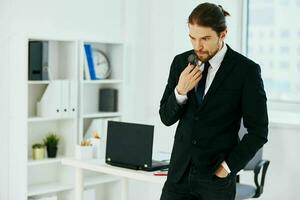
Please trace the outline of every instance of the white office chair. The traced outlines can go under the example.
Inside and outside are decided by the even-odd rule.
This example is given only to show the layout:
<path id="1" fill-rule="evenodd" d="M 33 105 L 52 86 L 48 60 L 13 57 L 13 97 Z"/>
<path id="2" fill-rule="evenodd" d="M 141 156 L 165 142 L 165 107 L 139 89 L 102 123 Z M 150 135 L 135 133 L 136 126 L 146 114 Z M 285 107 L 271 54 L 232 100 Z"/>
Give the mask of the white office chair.
<path id="1" fill-rule="evenodd" d="M 270 161 L 266 160 L 262 160 L 262 155 L 263 151 L 261 148 L 256 154 L 248 163 L 243 170 L 248 171 L 253 171 L 254 173 L 254 181 L 255 185 L 245 184 L 240 183 L 240 179 L 239 175 L 237 176 L 236 191 L 236 195 L 235 200 L 240 200 L 252 198 L 256 198 L 260 197 L 263 192 L 264 185 L 265 181 L 265 178 L 268 167 L 270 163 Z M 242 138 L 247 131 L 246 130 L 242 125 L 239 132 L 240 139 L 241 138 Z M 259 176 L 261 172 L 261 177 L 259 182 Z"/>

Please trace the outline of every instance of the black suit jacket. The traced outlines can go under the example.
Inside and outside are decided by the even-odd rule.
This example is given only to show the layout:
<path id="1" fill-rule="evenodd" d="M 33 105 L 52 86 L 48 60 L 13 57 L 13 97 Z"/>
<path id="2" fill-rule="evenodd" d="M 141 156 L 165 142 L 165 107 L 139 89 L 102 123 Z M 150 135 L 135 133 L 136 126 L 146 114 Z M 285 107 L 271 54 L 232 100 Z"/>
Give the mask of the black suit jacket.
<path id="1" fill-rule="evenodd" d="M 174 90 L 179 80 L 179 76 L 188 64 L 188 56 L 194 51 L 192 50 L 176 56 L 172 62 L 168 82 L 161 100 L 159 113 L 163 123 L 168 126 L 172 125 L 179 120 L 175 135 L 174 143 L 171 158 L 168 179 L 176 183 L 183 174 L 191 159 L 198 169 L 200 174 L 212 176 L 221 163 L 225 160 L 233 175 L 242 169 L 261 147 L 267 142 L 268 126 L 268 119 L 266 103 L 266 97 L 261 76 L 260 66 L 227 46 L 228 48 L 224 58 L 206 95 L 200 107 L 198 107 L 194 89 L 187 93 L 188 99 L 184 105 L 179 105 L 176 100 Z M 240 142 L 238 134 L 241 122 L 241 117 L 248 132 Z"/>

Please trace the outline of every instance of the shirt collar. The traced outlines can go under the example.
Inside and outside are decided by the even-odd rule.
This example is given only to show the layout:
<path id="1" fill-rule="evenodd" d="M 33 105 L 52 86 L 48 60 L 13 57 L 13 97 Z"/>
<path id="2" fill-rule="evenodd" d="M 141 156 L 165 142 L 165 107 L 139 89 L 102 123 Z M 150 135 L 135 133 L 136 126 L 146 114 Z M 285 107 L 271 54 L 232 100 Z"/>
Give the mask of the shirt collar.
<path id="1" fill-rule="evenodd" d="M 227 50 L 227 44 L 226 46 L 225 42 L 223 42 L 223 48 L 222 46 L 221 50 L 218 51 L 215 56 L 210 59 L 209 62 L 212 68 L 214 68 L 218 69 L 220 67 L 221 63 L 223 60 Z"/>

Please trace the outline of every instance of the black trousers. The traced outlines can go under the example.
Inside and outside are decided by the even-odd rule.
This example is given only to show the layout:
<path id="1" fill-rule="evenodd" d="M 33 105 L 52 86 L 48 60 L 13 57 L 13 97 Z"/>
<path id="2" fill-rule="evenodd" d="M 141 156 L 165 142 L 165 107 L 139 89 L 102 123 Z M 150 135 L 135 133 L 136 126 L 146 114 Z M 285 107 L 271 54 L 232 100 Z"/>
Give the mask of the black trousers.
<path id="1" fill-rule="evenodd" d="M 191 162 L 183 176 L 178 183 L 174 183 L 169 180 L 166 181 L 162 190 L 162 194 L 161 195 L 160 200 L 234 200 L 236 191 L 236 175 L 229 175 L 225 178 L 220 178 L 214 175 L 208 175 L 204 176 L 200 174 L 196 167 Z"/>

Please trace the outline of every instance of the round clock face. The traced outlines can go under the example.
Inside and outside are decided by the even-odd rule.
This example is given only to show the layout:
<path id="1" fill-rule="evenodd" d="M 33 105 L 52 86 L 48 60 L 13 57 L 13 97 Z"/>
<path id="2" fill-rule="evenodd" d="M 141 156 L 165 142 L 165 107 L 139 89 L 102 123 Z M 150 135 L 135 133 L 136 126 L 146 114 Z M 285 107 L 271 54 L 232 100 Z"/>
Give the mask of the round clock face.
<path id="1" fill-rule="evenodd" d="M 95 49 L 93 49 L 94 64 L 96 77 L 98 79 L 103 79 L 108 78 L 111 72 L 111 71 L 107 57 L 106 57 L 102 51 Z"/>

